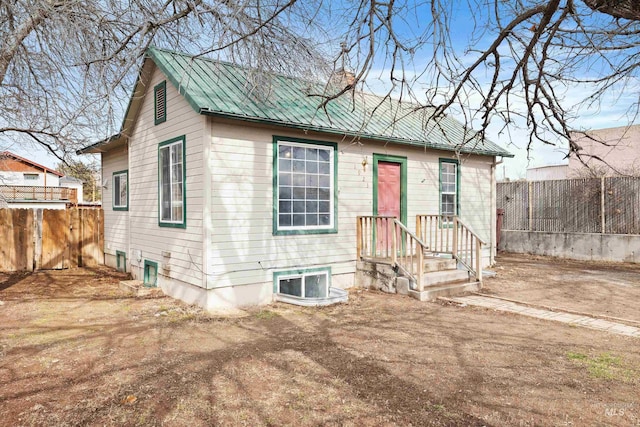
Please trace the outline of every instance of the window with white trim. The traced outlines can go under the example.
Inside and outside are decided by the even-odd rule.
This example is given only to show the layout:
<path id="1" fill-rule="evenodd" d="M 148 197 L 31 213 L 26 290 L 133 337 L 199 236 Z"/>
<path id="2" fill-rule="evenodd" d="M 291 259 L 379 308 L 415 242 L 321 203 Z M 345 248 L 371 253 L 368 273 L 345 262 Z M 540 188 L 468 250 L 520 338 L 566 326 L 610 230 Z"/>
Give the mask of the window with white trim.
<path id="1" fill-rule="evenodd" d="M 287 275 L 278 277 L 278 288 L 277 292 L 281 294 L 290 295 L 302 298 L 327 298 L 329 291 L 329 274 L 327 270 L 320 272 L 313 272 L 295 275 Z"/>
<path id="2" fill-rule="evenodd" d="M 441 161 L 440 166 L 440 199 L 441 204 L 440 209 L 441 215 L 449 216 L 458 215 L 457 209 L 458 191 L 457 185 L 458 163 Z"/>
<path id="3" fill-rule="evenodd" d="M 40 179 L 40 175 L 36 173 L 24 173 L 23 175 L 23 179 L 26 181 L 36 181 Z"/>
<path id="4" fill-rule="evenodd" d="M 117 210 L 126 210 L 128 207 L 128 171 L 121 171 L 113 173 L 113 194 L 112 207 Z"/>
<path id="5" fill-rule="evenodd" d="M 334 196 L 335 188 L 334 176 L 335 160 L 335 144 L 326 145 L 284 140 L 278 140 L 275 152 L 275 171 L 276 181 L 274 190 L 275 214 L 275 232 L 300 231 L 314 231 L 331 230 L 335 229 L 335 200 Z"/>
<path id="6" fill-rule="evenodd" d="M 178 227 L 184 228 L 186 225 L 185 219 L 186 213 L 185 190 L 185 179 L 184 148 L 185 138 L 183 136 L 164 142 L 159 145 L 159 222 L 161 226 Z"/>

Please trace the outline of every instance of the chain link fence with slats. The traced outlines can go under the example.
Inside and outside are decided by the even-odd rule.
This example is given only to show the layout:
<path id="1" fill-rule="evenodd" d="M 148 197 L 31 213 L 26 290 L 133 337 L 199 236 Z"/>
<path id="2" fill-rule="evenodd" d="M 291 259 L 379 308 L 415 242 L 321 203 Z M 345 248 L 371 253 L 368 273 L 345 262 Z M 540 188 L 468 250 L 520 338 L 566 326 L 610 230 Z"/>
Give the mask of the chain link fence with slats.
<path id="1" fill-rule="evenodd" d="M 502 230 L 515 230 L 576 233 L 640 234 L 640 177 L 608 177 L 604 178 L 557 180 L 525 182 L 505 182 L 497 184 L 497 208 L 504 209 Z"/>

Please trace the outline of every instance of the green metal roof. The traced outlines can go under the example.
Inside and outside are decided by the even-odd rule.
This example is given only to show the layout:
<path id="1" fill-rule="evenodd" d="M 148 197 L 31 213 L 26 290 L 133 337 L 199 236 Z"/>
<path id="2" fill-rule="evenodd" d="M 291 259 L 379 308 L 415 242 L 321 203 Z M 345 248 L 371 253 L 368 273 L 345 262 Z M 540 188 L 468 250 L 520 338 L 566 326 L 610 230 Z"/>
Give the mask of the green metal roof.
<path id="1" fill-rule="evenodd" d="M 312 93 L 319 94 L 326 92 L 324 84 L 278 75 L 269 75 L 268 84 L 256 88 L 252 82 L 256 71 L 228 63 L 150 47 L 146 53 L 198 113 L 245 121 L 263 123 L 366 139 L 452 151 L 497 156 L 514 157 L 498 145 L 486 139 L 482 140 L 473 130 L 466 129 L 460 122 L 446 115 L 436 120 L 427 120 L 433 111 L 413 104 L 360 92 L 350 92 L 328 103 L 326 110 L 317 108 L 323 99 L 308 95 Z M 80 150 L 86 152 L 90 147 Z"/>

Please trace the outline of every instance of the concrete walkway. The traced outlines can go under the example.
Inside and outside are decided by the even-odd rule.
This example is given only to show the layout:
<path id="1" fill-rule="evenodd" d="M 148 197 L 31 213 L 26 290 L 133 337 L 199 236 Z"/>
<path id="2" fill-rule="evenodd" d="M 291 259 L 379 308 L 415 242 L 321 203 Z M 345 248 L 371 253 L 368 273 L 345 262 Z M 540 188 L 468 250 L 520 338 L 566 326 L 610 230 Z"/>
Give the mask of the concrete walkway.
<path id="1" fill-rule="evenodd" d="M 555 311 L 544 309 L 536 308 L 526 305 L 487 296 L 473 295 L 466 296 L 443 298 L 445 300 L 457 303 L 488 308 L 500 311 L 509 312 L 536 318 L 555 321 L 596 330 L 609 332 L 615 334 L 640 338 L 640 328 L 594 317 L 563 312 L 561 310 Z"/>

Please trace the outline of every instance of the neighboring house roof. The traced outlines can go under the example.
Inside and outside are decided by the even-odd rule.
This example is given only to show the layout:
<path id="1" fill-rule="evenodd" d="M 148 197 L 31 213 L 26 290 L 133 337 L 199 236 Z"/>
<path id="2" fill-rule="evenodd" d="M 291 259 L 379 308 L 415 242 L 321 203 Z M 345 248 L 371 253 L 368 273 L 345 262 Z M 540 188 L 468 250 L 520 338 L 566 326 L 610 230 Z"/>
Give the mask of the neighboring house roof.
<path id="1" fill-rule="evenodd" d="M 8 151 L 3 151 L 5 152 L 0 152 L 0 171 L 13 171 L 15 170 L 5 168 L 3 160 L 7 159 L 14 160 L 32 167 L 41 171 L 53 174 L 59 177 L 63 177 L 63 174 L 59 172 L 17 155 L 12 153 Z M 17 172 L 23 172 L 22 170 Z"/>
<path id="2" fill-rule="evenodd" d="M 359 138 L 452 151 L 496 156 L 513 157 L 511 153 L 489 140 L 482 140 L 475 131 L 465 128 L 462 123 L 446 115 L 434 120 L 429 118 L 433 110 L 397 100 L 359 92 L 350 92 L 328 103 L 325 110 L 318 108 L 322 98 L 308 94 L 323 94 L 326 88 L 322 84 L 280 75 L 272 75 L 268 87 L 255 88 L 250 81 L 254 71 L 233 64 L 154 48 L 149 48 L 141 76 L 143 75 L 149 59 L 153 61 L 197 113 L 238 120 L 261 123 Z M 82 149 L 78 153 L 98 152 L 121 141 L 119 135 L 126 135 L 139 108 L 140 99 L 143 94 L 137 83 L 120 134 Z"/>

